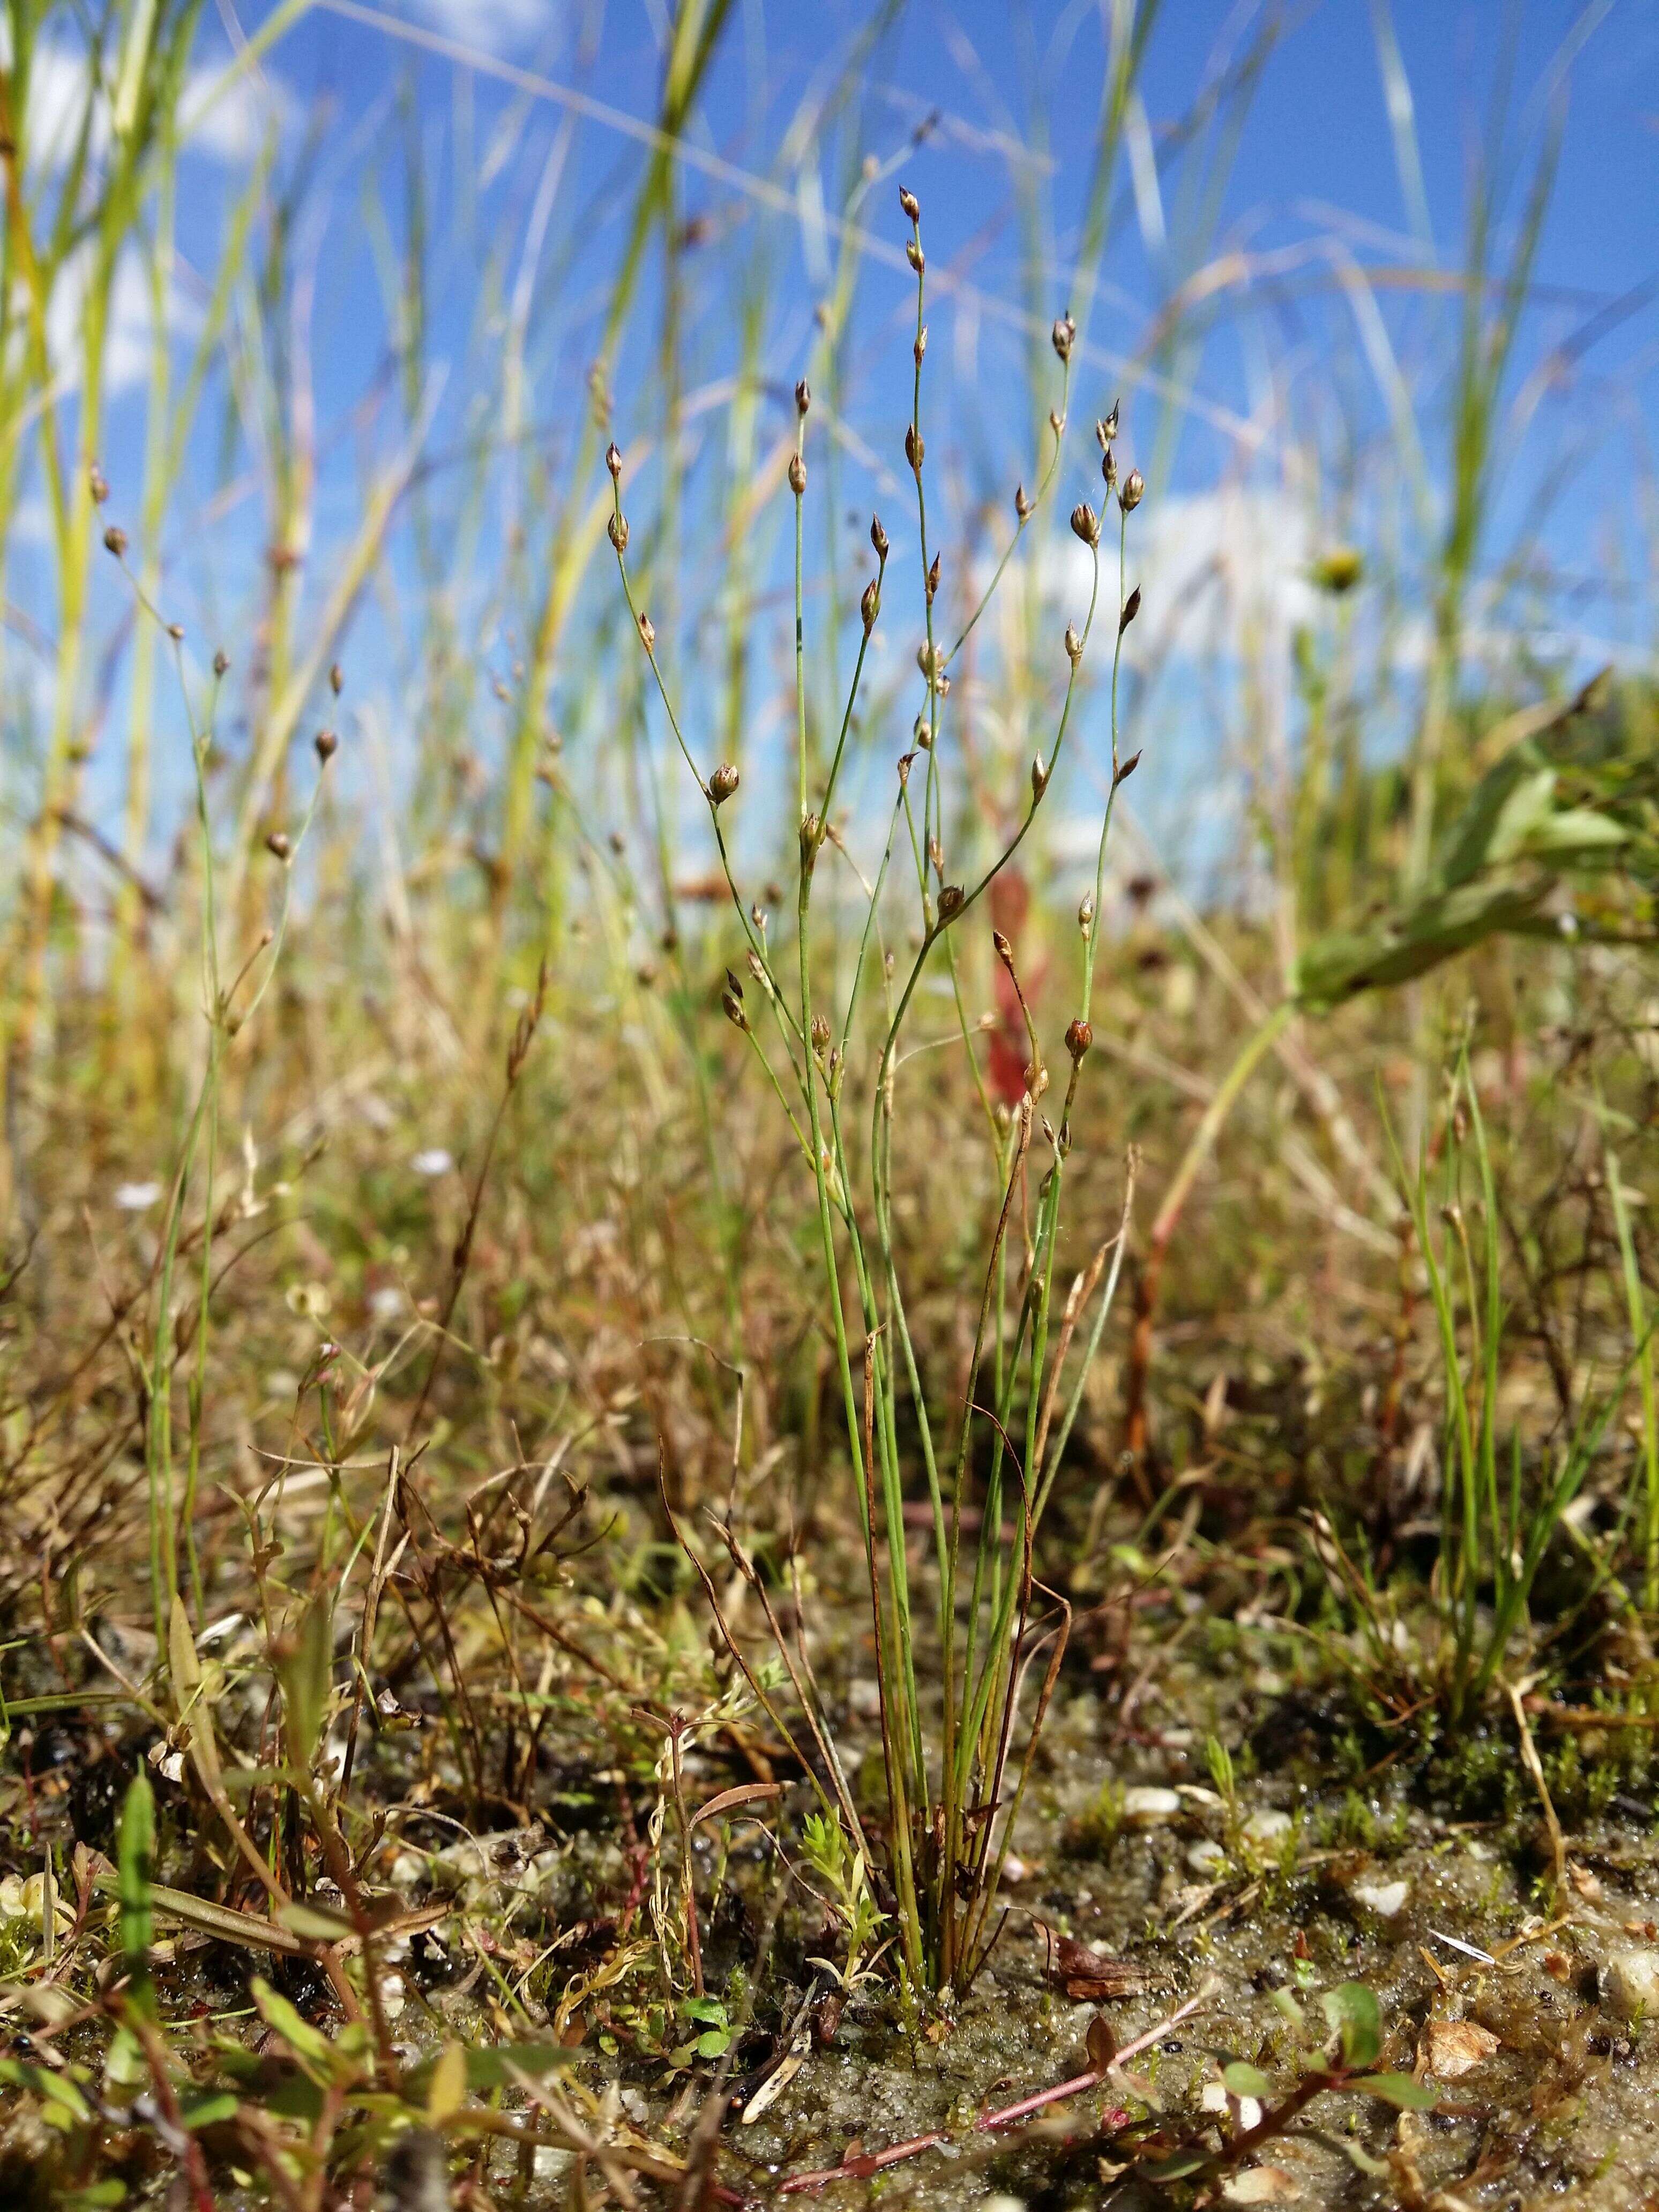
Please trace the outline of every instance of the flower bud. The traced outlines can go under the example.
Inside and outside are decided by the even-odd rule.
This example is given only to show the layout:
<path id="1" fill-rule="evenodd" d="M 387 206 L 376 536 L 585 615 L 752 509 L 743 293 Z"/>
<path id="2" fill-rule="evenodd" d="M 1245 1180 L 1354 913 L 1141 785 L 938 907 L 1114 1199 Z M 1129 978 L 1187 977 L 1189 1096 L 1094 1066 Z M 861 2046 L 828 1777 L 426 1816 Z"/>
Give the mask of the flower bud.
<path id="1" fill-rule="evenodd" d="M 913 343 L 913 362 L 919 369 L 927 351 L 928 327 L 924 324 L 919 329 Z"/>
<path id="2" fill-rule="evenodd" d="M 1051 340 L 1057 356 L 1064 362 L 1069 360 L 1076 332 L 1075 322 L 1068 313 L 1056 319 L 1051 331 Z"/>
<path id="3" fill-rule="evenodd" d="M 1133 589 L 1125 603 L 1120 617 L 1119 631 L 1120 636 L 1135 619 L 1139 610 L 1141 600 L 1140 589 L 1138 586 Z"/>
<path id="4" fill-rule="evenodd" d="M 118 526 L 112 525 L 106 529 L 103 534 L 103 543 L 106 550 L 118 559 L 124 557 L 127 549 L 128 540 L 126 533 Z"/>
<path id="5" fill-rule="evenodd" d="M 1120 402 L 1115 399 L 1107 416 L 1097 423 L 1097 438 L 1103 451 L 1109 447 L 1118 434 Z"/>
<path id="6" fill-rule="evenodd" d="M 740 779 L 738 769 L 733 763 L 725 763 L 716 766 L 710 777 L 708 787 L 708 795 L 712 804 L 717 807 L 732 796 L 738 787 Z"/>
<path id="7" fill-rule="evenodd" d="M 330 689 L 335 696 L 338 697 L 343 692 L 345 680 L 341 665 L 337 661 L 331 665 L 329 674 Z"/>
<path id="8" fill-rule="evenodd" d="M 1145 482 L 1139 470 L 1132 470 L 1123 483 L 1120 495 L 1121 508 L 1126 514 L 1138 506 L 1144 494 Z"/>
<path id="9" fill-rule="evenodd" d="M 878 516 L 872 515 L 870 530 L 870 541 L 879 559 L 884 562 L 888 555 L 890 542 L 888 536 Z"/>
<path id="10" fill-rule="evenodd" d="M 740 998 L 728 989 L 722 993 L 721 1004 L 727 1018 L 738 1029 L 745 1034 L 749 1031 L 750 1023 Z"/>
<path id="11" fill-rule="evenodd" d="M 88 479 L 90 495 L 95 504 L 102 505 L 108 500 L 110 489 L 109 485 L 99 465 L 94 461 L 90 466 Z"/>
<path id="12" fill-rule="evenodd" d="M 925 271 L 925 255 L 918 241 L 914 237 L 906 243 L 907 258 L 912 269 L 921 276 Z"/>
<path id="13" fill-rule="evenodd" d="M 1074 668 L 1082 659 L 1084 650 L 1084 644 L 1074 626 L 1068 624 L 1065 635 L 1065 646 L 1068 659 Z"/>
<path id="14" fill-rule="evenodd" d="M 937 593 L 941 576 L 941 556 L 937 550 L 926 578 L 926 593 L 927 603 L 931 605 Z"/>
<path id="15" fill-rule="evenodd" d="M 1100 534 L 1098 520 L 1091 507 L 1085 502 L 1081 502 L 1073 510 L 1070 519 L 1070 527 L 1079 540 L 1092 547 L 1097 546 Z"/>
<path id="16" fill-rule="evenodd" d="M 799 380 L 793 391 L 798 416 L 804 418 L 807 413 L 811 404 L 810 388 L 805 379 Z"/>
<path id="17" fill-rule="evenodd" d="M 615 550 L 620 555 L 625 551 L 629 539 L 629 526 L 626 518 L 619 510 L 613 513 L 607 521 L 607 533 Z"/>
<path id="18" fill-rule="evenodd" d="M 802 455 L 798 452 L 792 454 L 788 466 L 788 479 L 791 489 L 798 498 L 804 495 L 806 484 L 806 469 Z"/>
<path id="19" fill-rule="evenodd" d="M 229 669 L 230 662 L 228 656 L 222 647 L 215 652 L 212 665 L 215 678 L 222 679 Z"/>
<path id="20" fill-rule="evenodd" d="M 614 482 L 619 480 L 623 465 L 623 459 L 618 447 L 614 441 L 608 444 L 605 458 L 607 468 Z"/>
<path id="21" fill-rule="evenodd" d="M 1022 526 L 1034 510 L 1034 503 L 1026 493 L 1021 483 L 1017 486 L 1014 501 L 1018 520 Z"/>
<path id="22" fill-rule="evenodd" d="M 268 851 L 279 860 L 286 863 L 291 855 L 291 842 L 287 835 L 281 831 L 274 831 L 267 836 L 265 842 Z"/>
<path id="23" fill-rule="evenodd" d="M 961 885 L 947 884 L 939 892 L 938 910 L 939 925 L 943 927 L 955 918 L 963 909 L 966 902 L 966 894 Z"/>
<path id="24" fill-rule="evenodd" d="M 1091 1024 L 1080 1017 L 1071 1021 L 1065 1034 L 1065 1040 L 1067 1050 L 1074 1063 L 1080 1062 L 1092 1044 L 1092 1030 Z"/>
<path id="25" fill-rule="evenodd" d="M 1102 470 L 1103 478 L 1109 492 L 1115 489 L 1117 482 L 1117 469 L 1114 448 L 1109 444 L 1103 453 Z"/>
<path id="26" fill-rule="evenodd" d="M 647 613 L 641 611 L 638 617 L 638 627 L 642 643 L 648 654 L 653 652 L 655 635 L 654 627 Z"/>
<path id="27" fill-rule="evenodd" d="M 1080 901 L 1078 910 L 1078 924 L 1080 934 L 1085 944 L 1091 938 L 1096 913 L 1096 902 L 1092 892 L 1085 893 Z"/>
<path id="28" fill-rule="evenodd" d="M 933 743 L 933 732 L 927 715 L 918 714 L 913 726 L 913 741 L 917 749 L 925 752 L 931 750 Z"/>
<path id="29" fill-rule="evenodd" d="M 877 581 L 872 579 L 865 587 L 860 602 L 860 611 L 864 632 L 867 636 L 872 629 L 878 614 L 880 600 Z"/>
<path id="30" fill-rule="evenodd" d="M 816 1055 L 821 1057 L 829 1048 L 831 1040 L 831 1030 L 828 1019 L 820 1012 L 812 1018 L 810 1032 L 812 1048 Z"/>
<path id="31" fill-rule="evenodd" d="M 820 817 L 816 812 L 809 812 L 802 818 L 799 835 L 800 848 L 804 860 L 811 861 L 815 856 L 823 835 L 823 826 Z"/>
<path id="32" fill-rule="evenodd" d="M 319 763 L 325 764 L 331 759 L 337 749 L 338 739 L 332 729 L 324 728 L 317 732 L 313 740 L 313 748 Z"/>
<path id="33" fill-rule="evenodd" d="M 919 222 L 920 214 L 919 202 L 914 193 L 902 186 L 899 196 L 902 212 L 913 224 Z"/>
<path id="34" fill-rule="evenodd" d="M 1041 799 L 1049 782 L 1050 769 L 1040 754 L 1033 757 L 1030 770 L 1030 783 L 1034 804 Z"/>
<path id="35" fill-rule="evenodd" d="M 925 452 L 924 441 L 912 423 L 905 428 L 904 448 L 907 459 L 914 472 L 919 475 L 922 466 Z"/>
<path id="36" fill-rule="evenodd" d="M 1134 773 L 1141 757 L 1141 752 L 1138 750 L 1114 770 L 1114 785 L 1119 784 L 1127 780 Z"/>

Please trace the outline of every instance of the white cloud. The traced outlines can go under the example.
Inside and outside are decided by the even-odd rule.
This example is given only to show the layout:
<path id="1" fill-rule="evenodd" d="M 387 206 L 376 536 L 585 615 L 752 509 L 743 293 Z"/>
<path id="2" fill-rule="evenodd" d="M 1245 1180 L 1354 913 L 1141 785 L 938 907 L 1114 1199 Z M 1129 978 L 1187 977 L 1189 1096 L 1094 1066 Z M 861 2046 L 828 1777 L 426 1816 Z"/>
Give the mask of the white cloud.
<path id="1" fill-rule="evenodd" d="M 520 52 L 553 26 L 554 15 L 547 0 L 419 0 L 419 11 L 450 38 L 500 54 Z"/>
<path id="2" fill-rule="evenodd" d="M 110 298 L 103 357 L 103 379 L 106 398 L 120 392 L 147 377 L 150 365 L 154 325 L 152 293 L 147 276 L 135 255 L 129 252 L 118 262 Z M 73 390 L 80 381 L 85 294 L 92 250 L 89 246 L 80 249 L 64 265 L 53 289 L 46 315 L 48 355 L 63 386 Z M 175 286 L 167 303 L 168 329 L 176 336 L 187 337 L 199 324 L 200 308 Z"/>
<path id="3" fill-rule="evenodd" d="M 179 105 L 179 129 L 185 149 L 228 165 L 252 158 L 270 125 L 284 128 L 295 111 L 293 94 L 270 70 L 246 73 L 226 83 L 228 64 L 198 65 L 186 79 Z M 52 173 L 61 169 L 75 151 L 86 117 L 89 86 L 86 52 L 60 41 L 41 40 L 32 52 L 23 139 L 32 171 Z M 88 146 L 94 159 L 101 159 L 110 144 L 112 121 L 108 100 L 98 92 L 93 95 Z M 489 0 L 511 10 L 520 0 Z"/>

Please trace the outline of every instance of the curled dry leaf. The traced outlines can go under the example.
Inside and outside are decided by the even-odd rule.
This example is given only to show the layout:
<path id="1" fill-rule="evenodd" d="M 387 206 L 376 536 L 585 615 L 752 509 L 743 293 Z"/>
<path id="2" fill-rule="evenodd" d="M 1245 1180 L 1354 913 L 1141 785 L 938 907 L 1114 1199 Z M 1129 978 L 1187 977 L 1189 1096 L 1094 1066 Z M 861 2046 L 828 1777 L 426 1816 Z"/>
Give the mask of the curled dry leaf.
<path id="1" fill-rule="evenodd" d="M 1456 2080 L 1477 2069 L 1499 2048 L 1500 2038 L 1473 2021 L 1431 2021 L 1425 2027 L 1420 2055 L 1429 2071 L 1443 2082 Z"/>
<path id="2" fill-rule="evenodd" d="M 1075 2002 L 1097 2002 L 1146 1995 L 1154 1985 L 1152 1978 L 1131 1963 L 1109 1957 L 1074 1939 L 1064 1936 L 1042 1923 L 1036 1924 L 1048 1950 L 1048 1977 Z"/>

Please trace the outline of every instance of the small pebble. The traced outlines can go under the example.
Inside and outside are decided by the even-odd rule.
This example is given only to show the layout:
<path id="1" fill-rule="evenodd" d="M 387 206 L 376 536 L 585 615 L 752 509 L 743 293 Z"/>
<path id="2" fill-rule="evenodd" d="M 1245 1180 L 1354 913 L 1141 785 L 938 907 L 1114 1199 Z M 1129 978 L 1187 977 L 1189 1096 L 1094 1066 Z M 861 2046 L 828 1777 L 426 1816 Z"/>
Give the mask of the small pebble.
<path id="1" fill-rule="evenodd" d="M 1176 1818 L 1181 1811 L 1182 1800 L 1174 1789 L 1143 1785 L 1128 1788 L 1124 1794 L 1121 1809 L 1121 1819 L 1127 1825 L 1148 1826 L 1164 1824 Z"/>
<path id="2" fill-rule="evenodd" d="M 1382 1919 L 1390 1919 L 1397 1916 L 1403 1908 L 1410 1895 L 1410 1883 L 1407 1880 L 1400 1879 L 1390 1881 L 1364 1881 L 1355 1883 L 1351 1893 L 1355 1900 Z"/>
<path id="3" fill-rule="evenodd" d="M 1606 1988 L 1614 2010 L 1626 2021 L 1639 2015 L 1650 2018 L 1659 2014 L 1659 1951 L 1644 1948 L 1619 1954 L 1609 1961 L 1606 1974 Z"/>
<path id="4" fill-rule="evenodd" d="M 1242 1832 L 1244 1841 L 1259 1848 L 1273 1847 L 1280 1843 L 1292 1831 L 1293 1820 L 1290 1814 L 1279 1810 L 1263 1808 L 1250 1814 L 1244 1822 Z"/>
<path id="5" fill-rule="evenodd" d="M 1202 1839 L 1190 1845 L 1186 1855 L 1186 1863 L 1191 1873 L 1201 1877 L 1211 1877 L 1224 1869 L 1226 1864 L 1226 1854 L 1221 1845 L 1211 1839 Z"/>

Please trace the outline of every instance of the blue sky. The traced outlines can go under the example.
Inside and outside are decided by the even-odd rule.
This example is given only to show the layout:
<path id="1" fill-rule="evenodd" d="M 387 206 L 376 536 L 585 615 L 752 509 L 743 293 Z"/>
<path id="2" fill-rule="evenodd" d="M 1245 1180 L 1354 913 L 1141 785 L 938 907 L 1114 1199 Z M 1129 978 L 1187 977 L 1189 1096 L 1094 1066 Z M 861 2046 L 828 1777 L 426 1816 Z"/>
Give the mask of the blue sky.
<path id="1" fill-rule="evenodd" d="M 1194 542 L 1224 526 L 1282 581 L 1276 614 L 1299 620 L 1306 559 L 1332 538 L 1392 535 L 1406 593 L 1420 587 L 1433 531 L 1390 479 L 1389 374 L 1409 392 L 1432 507 L 1445 474 L 1448 383 L 1470 180 L 1485 158 L 1499 174 L 1498 270 L 1551 115 L 1565 113 L 1559 170 L 1510 380 L 1494 516 L 1480 563 L 1488 585 L 1523 538 L 1531 548 L 1534 624 L 1559 663 L 1646 650 L 1652 633 L 1649 421 L 1659 382 L 1659 13 L 1642 0 L 1395 0 L 1392 19 L 1409 88 L 1422 197 L 1390 121 L 1370 0 L 1165 0 L 1152 31 L 1112 191 L 1112 224 L 1073 400 L 1065 497 L 1091 486 L 1090 419 L 1123 388 L 1126 449 L 1155 472 L 1145 556 L 1166 594 L 1190 589 Z M 368 9 L 354 3 L 307 13 L 186 157 L 179 228 L 196 312 L 262 130 L 278 131 L 280 177 L 307 176 L 295 232 L 307 313 L 292 327 L 315 395 L 319 480 L 304 604 L 325 595 L 331 557 L 361 514 L 366 476 L 408 436 L 407 410 L 388 365 L 398 315 L 385 278 L 416 220 L 425 235 L 425 518 L 441 547 L 472 547 L 477 568 L 448 582 L 483 665 L 510 676 L 548 549 L 542 510 L 590 452 L 585 384 L 646 150 L 617 118 L 651 121 L 661 88 L 666 0 L 392 0 Z M 764 267 L 768 435 L 787 416 L 787 389 L 808 359 L 833 242 L 817 221 L 842 206 L 860 155 L 884 172 L 858 220 L 891 252 L 902 243 L 897 179 L 920 192 L 932 270 L 928 416 L 960 462 L 962 496 L 1006 491 L 1032 464 L 1023 318 L 1045 323 L 1070 297 L 1104 71 L 1103 5 L 910 4 L 878 31 L 869 7 L 736 0 L 681 173 L 681 208 L 708 233 L 684 264 L 687 388 L 714 393 L 735 364 L 742 298 Z M 210 387 L 168 550 L 170 586 L 194 626 L 224 629 L 259 590 L 264 546 L 258 440 L 222 377 Z M 852 510 L 904 501 L 895 448 L 908 408 L 908 276 L 866 259 L 853 313 L 840 490 Z M 500 361 L 516 281 L 526 309 L 522 465 L 499 468 L 468 537 L 459 454 L 501 421 Z M 645 434 L 660 305 L 653 260 L 613 377 L 619 435 Z M 368 603 L 354 629 L 355 665 L 395 724 L 411 645 Z M 106 460 L 125 514 L 135 507 L 143 430 L 140 312 Z M 1197 271 L 1208 297 L 1200 335 L 1175 356 L 1146 353 L 1159 307 Z M 718 398 L 694 444 L 690 513 L 718 511 L 725 444 Z M 1032 182 L 1049 263 L 1032 284 L 1014 184 Z M 528 533 L 521 599 L 501 580 L 501 540 L 515 523 Z M 1221 86 L 1218 114 L 1188 143 L 1180 130 L 1206 85 Z M 389 557 L 399 575 L 422 556 L 401 522 Z M 230 52 L 210 17 L 204 35 L 204 74 Z M 616 112 L 575 112 L 558 88 Z"/>

